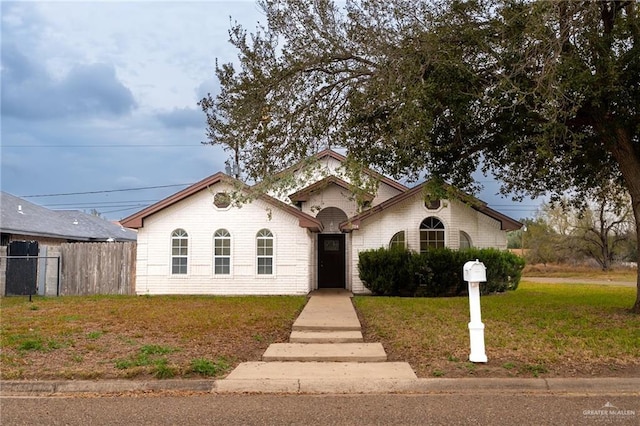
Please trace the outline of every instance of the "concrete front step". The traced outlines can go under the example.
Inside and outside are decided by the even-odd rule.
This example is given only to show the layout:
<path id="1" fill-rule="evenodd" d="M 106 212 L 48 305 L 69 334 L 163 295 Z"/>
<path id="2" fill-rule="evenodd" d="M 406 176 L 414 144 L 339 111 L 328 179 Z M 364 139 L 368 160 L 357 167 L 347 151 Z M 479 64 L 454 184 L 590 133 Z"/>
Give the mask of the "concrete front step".
<path id="1" fill-rule="evenodd" d="M 303 361 L 348 362 L 384 362 L 387 358 L 386 352 L 380 343 L 336 343 L 330 344 L 308 343 L 274 343 L 269 346 L 262 357 L 262 361 Z"/>
<path id="2" fill-rule="evenodd" d="M 320 330 L 318 331 L 309 330 L 305 331 L 293 331 L 290 336 L 289 343 L 356 343 L 363 342 L 363 337 L 361 331 L 344 331 L 340 330 L 336 331 L 328 331 Z"/>
<path id="3" fill-rule="evenodd" d="M 305 331 L 309 330 L 330 331 L 361 331 L 361 326 L 350 298 L 343 294 L 324 294 L 320 293 L 311 297 L 293 325 L 293 331 Z"/>
<path id="4" fill-rule="evenodd" d="M 375 380 L 386 379 L 402 380 L 407 379 L 418 379 L 408 363 L 400 362 L 359 363 L 355 362 L 246 362 L 241 364 L 228 375 L 224 380 L 272 380 L 295 379 L 322 379 L 326 380 L 349 379 Z"/>

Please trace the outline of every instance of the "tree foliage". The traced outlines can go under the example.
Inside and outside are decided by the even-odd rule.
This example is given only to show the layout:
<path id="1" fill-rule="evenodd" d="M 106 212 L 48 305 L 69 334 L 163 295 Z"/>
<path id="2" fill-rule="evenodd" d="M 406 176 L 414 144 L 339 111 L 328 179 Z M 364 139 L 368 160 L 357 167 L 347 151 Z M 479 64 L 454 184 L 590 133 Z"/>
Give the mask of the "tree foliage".
<path id="1" fill-rule="evenodd" d="M 591 190 L 589 200 L 582 200 L 577 204 L 567 197 L 555 203 L 546 203 L 542 205 L 535 220 L 526 220 L 527 231 L 523 234 L 527 244 L 527 260 L 536 263 L 567 263 L 588 260 L 594 261 L 604 270 L 608 270 L 617 262 L 632 261 L 637 255 L 637 244 L 628 193 L 615 186 L 605 186 Z"/>
<path id="2" fill-rule="evenodd" d="M 252 35 L 238 25 L 230 29 L 230 41 L 238 49 L 239 69 L 228 63 L 217 66 L 216 72 L 222 87 L 221 94 L 204 98 L 200 104 L 208 119 L 208 141 L 232 149 L 244 166 L 247 178 L 259 180 L 325 147 L 340 146 L 347 149 L 349 158 L 392 176 L 413 178 L 436 177 L 470 192 L 477 188 L 472 176 L 478 165 L 501 179 L 503 193 L 539 195 L 545 193 L 562 194 L 569 189 L 580 195 L 611 180 L 620 182 L 630 193 L 636 224 L 640 222 L 640 21 L 636 1 L 612 0 L 573 1 L 487 0 L 438 0 L 411 2 L 404 0 L 350 0 L 340 7 L 328 0 L 260 0 L 266 20 Z M 635 308 L 640 313 L 640 290 Z"/>

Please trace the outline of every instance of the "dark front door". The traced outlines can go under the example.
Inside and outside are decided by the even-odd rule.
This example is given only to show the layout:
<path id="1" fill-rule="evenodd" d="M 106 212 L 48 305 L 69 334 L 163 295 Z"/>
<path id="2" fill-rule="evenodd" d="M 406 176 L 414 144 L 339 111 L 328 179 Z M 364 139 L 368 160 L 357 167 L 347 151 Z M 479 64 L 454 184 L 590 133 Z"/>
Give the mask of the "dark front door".
<path id="1" fill-rule="evenodd" d="M 5 295 L 32 295 L 36 293 L 38 243 L 35 241 L 14 241 L 9 244 L 7 252 L 8 256 L 7 262 Z"/>
<path id="2" fill-rule="evenodd" d="M 344 234 L 318 234 L 318 288 L 345 288 L 345 238 Z"/>

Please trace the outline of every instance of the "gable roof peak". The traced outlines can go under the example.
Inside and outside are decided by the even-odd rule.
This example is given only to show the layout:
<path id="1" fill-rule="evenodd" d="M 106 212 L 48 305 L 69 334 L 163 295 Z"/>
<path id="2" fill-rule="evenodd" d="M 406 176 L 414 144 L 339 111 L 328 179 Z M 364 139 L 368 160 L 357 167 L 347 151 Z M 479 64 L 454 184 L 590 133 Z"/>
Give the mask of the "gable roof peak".
<path id="1" fill-rule="evenodd" d="M 347 161 L 347 157 L 337 152 L 330 148 L 326 148 L 315 155 L 316 159 L 320 160 L 321 159 L 328 157 L 334 158 L 335 159 L 342 163 Z"/>

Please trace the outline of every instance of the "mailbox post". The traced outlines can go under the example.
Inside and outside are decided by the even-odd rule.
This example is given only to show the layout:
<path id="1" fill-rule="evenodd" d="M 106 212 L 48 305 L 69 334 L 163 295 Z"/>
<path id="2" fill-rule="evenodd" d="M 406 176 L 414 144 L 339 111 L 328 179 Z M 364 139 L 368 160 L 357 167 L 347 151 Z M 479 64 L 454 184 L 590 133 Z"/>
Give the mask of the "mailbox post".
<path id="1" fill-rule="evenodd" d="M 469 361 L 487 363 L 487 357 L 485 353 L 484 332 L 484 325 L 481 320 L 480 297 L 479 282 L 486 282 L 486 269 L 483 263 L 477 260 L 466 262 L 463 267 L 463 274 L 464 280 L 468 282 L 469 303 L 470 311 L 470 321 L 468 325 L 470 333 L 470 350 Z"/>

